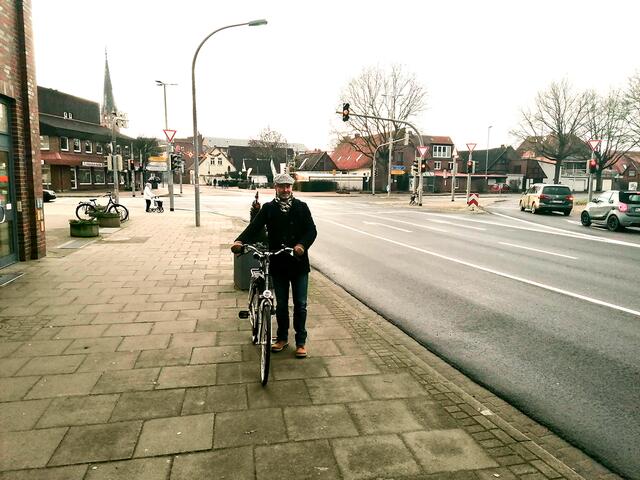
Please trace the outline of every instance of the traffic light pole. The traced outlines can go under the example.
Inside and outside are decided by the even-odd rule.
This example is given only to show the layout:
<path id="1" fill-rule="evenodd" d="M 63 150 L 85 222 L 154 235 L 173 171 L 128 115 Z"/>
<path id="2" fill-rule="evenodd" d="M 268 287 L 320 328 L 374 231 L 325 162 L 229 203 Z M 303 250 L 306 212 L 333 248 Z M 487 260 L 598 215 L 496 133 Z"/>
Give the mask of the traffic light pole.
<path id="1" fill-rule="evenodd" d="M 592 202 L 593 187 L 592 182 L 593 184 L 593 173 L 591 167 L 591 165 L 595 159 L 595 150 L 592 149 L 591 158 L 589 162 L 588 163 L 587 168 L 589 172 L 588 181 L 588 202 Z"/>
<path id="2" fill-rule="evenodd" d="M 174 203 L 173 180 L 173 172 L 171 162 L 171 143 L 167 138 L 166 153 L 168 173 L 168 186 L 170 202 L 170 211 L 174 211 Z M 167 100 L 166 93 L 166 83 L 162 83 L 164 96 L 164 106 L 165 126 L 165 130 L 168 130 Z"/>
<path id="3" fill-rule="evenodd" d="M 414 130 L 418 138 L 420 147 L 424 146 L 421 134 L 415 126 L 410 123 L 406 121 L 388 118 L 369 115 L 359 114 L 349 112 L 348 116 L 352 116 L 362 118 L 377 119 L 375 120 L 389 121 L 406 125 Z M 418 205 L 422 207 L 423 180 L 424 176 L 423 172 L 418 172 L 420 173 L 419 180 L 418 201 Z M 336 113 L 343 115 L 344 120 L 344 111 L 336 111 Z M 390 189 L 390 183 L 389 185 L 389 191 Z"/>
<path id="4" fill-rule="evenodd" d="M 469 158 L 467 164 L 467 177 L 466 192 L 466 196 L 467 204 L 469 201 L 470 194 L 471 178 L 471 169 L 473 165 L 472 155 L 472 151 L 470 151 L 469 154 Z"/>

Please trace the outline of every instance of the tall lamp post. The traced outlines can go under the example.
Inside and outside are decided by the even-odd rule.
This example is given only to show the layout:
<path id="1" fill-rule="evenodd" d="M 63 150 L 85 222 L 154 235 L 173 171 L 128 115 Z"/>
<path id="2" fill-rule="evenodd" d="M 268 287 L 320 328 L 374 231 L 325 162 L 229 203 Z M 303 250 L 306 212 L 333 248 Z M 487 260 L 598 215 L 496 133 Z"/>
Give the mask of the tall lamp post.
<path id="1" fill-rule="evenodd" d="M 166 151 L 166 160 L 168 171 L 168 185 L 170 201 L 170 211 L 174 211 L 174 202 L 173 179 L 173 172 L 171 166 L 171 161 L 170 157 L 171 151 L 171 142 L 167 140 Z M 163 87 L 164 99 L 165 130 L 168 130 L 167 101 L 166 90 L 166 86 L 174 86 L 178 84 L 174 83 L 168 83 L 156 80 L 156 84 Z"/>
<path id="2" fill-rule="evenodd" d="M 194 165 L 194 183 L 195 205 L 195 218 L 196 226 L 200 227 L 200 207 L 199 184 L 199 147 L 197 121 L 196 96 L 195 69 L 197 57 L 200 50 L 205 42 L 216 33 L 223 30 L 235 27 L 244 26 L 258 26 L 267 24 L 267 20 L 262 19 L 252 21 L 238 24 L 229 25 L 218 29 L 212 32 L 204 38 L 195 51 L 192 63 L 192 101 L 193 123 L 193 137 L 195 158 Z"/>
<path id="3" fill-rule="evenodd" d="M 489 125 L 487 131 L 488 129 L 487 138 L 487 149 L 486 153 L 485 170 L 485 181 L 488 187 L 488 165 L 489 151 L 490 135 L 490 131 L 493 125 Z"/>

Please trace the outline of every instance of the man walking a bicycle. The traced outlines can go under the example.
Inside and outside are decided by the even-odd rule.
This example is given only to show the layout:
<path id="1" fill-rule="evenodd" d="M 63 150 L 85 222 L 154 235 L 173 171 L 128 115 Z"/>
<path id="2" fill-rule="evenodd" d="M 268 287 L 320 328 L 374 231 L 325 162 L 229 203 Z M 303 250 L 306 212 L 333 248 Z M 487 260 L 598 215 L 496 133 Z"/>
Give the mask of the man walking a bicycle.
<path id="1" fill-rule="evenodd" d="M 243 244 L 252 242 L 260 233 L 265 225 L 267 229 L 269 250 L 276 251 L 284 246 L 293 248 L 295 257 L 284 255 L 274 256 L 271 263 L 271 273 L 276 298 L 277 338 L 272 347 L 272 352 L 280 352 L 288 346 L 289 317 L 288 304 L 290 284 L 293 301 L 293 326 L 295 331 L 296 357 L 303 358 L 307 356 L 306 343 L 307 334 L 306 329 L 308 280 L 310 269 L 308 250 L 317 236 L 317 231 L 307 204 L 293 197 L 292 190 L 294 180 L 289 174 L 278 174 L 274 178 L 276 196 L 272 201 L 265 203 L 253 220 L 237 238 L 231 249 L 235 253 L 241 253 Z"/>

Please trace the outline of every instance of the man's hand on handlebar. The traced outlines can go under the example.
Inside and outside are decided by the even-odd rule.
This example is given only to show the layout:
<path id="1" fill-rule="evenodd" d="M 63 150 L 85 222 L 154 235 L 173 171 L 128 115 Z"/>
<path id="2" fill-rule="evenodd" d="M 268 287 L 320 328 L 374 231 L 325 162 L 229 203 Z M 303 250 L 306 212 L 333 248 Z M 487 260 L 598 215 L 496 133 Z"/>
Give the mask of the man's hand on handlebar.
<path id="1" fill-rule="evenodd" d="M 301 244 L 297 244 L 293 247 L 293 251 L 295 255 L 299 257 L 303 255 L 305 250 L 303 245 Z"/>
<path id="2" fill-rule="evenodd" d="M 243 249 L 243 243 L 239 241 L 235 241 L 233 245 L 231 247 L 231 251 L 236 254 L 238 254 L 242 253 Z"/>

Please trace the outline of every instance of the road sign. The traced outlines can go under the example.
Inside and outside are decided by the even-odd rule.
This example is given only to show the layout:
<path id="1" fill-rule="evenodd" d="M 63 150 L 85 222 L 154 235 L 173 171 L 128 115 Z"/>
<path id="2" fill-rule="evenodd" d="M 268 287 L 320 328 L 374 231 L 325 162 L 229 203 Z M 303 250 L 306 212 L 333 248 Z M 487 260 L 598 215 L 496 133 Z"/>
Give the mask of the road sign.
<path id="1" fill-rule="evenodd" d="M 168 141 L 168 142 L 172 142 L 173 139 L 176 133 L 176 130 L 166 129 L 163 130 Z"/>
<path id="2" fill-rule="evenodd" d="M 479 195 L 475 193 L 471 193 L 468 198 L 467 200 L 467 204 L 468 206 L 473 205 L 478 206 L 479 196 Z"/>
<path id="3" fill-rule="evenodd" d="M 425 156 L 429 151 L 430 147 L 428 146 L 423 146 L 421 147 L 417 147 L 420 157 L 420 158 L 424 158 Z"/>
<path id="4" fill-rule="evenodd" d="M 587 142 L 592 151 L 597 151 L 602 140 L 592 139 Z"/>
<path id="5" fill-rule="evenodd" d="M 466 145 L 470 153 L 475 149 L 476 145 L 475 143 L 467 143 Z"/>

